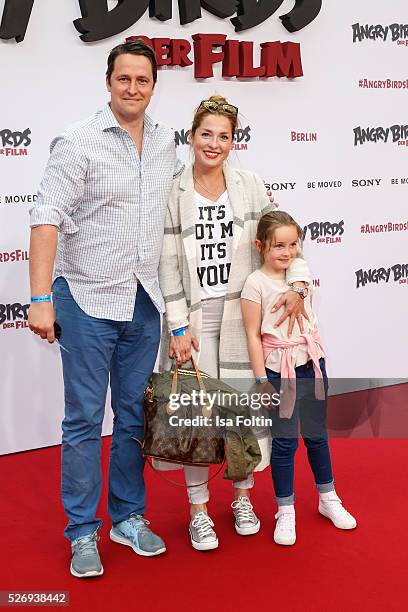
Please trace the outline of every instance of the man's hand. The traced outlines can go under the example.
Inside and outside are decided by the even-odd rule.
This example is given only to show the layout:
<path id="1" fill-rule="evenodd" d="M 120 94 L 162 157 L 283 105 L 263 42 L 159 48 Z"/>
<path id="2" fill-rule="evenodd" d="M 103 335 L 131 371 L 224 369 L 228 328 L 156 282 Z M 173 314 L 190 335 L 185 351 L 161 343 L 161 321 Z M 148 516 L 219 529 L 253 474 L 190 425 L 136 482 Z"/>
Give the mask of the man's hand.
<path id="1" fill-rule="evenodd" d="M 179 366 L 191 359 L 191 346 L 197 351 L 199 350 L 199 343 L 197 339 L 188 330 L 184 336 L 171 336 L 169 344 L 169 357 L 171 358 L 175 357 L 177 365 Z"/>
<path id="2" fill-rule="evenodd" d="M 51 302 L 44 303 L 34 303 L 30 305 L 28 313 L 28 324 L 31 331 L 38 335 L 43 339 L 47 339 L 48 343 L 53 343 L 55 341 L 54 328 L 55 315 L 53 306 Z"/>
<path id="3" fill-rule="evenodd" d="M 271 312 L 275 312 L 285 304 L 286 309 L 284 313 L 275 324 L 274 327 L 279 327 L 289 316 L 288 336 L 290 337 L 293 331 L 295 322 L 297 321 L 301 333 L 304 333 L 303 321 L 302 316 L 309 320 L 309 318 L 304 307 L 304 300 L 299 294 L 289 289 L 278 301 L 272 309 Z"/>

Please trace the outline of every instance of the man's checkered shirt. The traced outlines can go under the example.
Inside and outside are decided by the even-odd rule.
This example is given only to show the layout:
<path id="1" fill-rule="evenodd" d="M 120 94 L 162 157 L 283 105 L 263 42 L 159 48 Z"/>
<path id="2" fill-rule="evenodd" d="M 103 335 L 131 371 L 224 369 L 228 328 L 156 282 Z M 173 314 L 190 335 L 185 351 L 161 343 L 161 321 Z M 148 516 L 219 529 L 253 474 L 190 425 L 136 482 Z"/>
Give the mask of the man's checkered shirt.
<path id="1" fill-rule="evenodd" d="M 174 176 L 181 172 L 182 164 L 176 159 L 174 135 L 171 129 L 154 123 L 146 114 L 144 121 L 144 135 L 141 160 L 135 144 L 127 131 L 122 128 L 108 106 L 83 122 L 71 126 L 51 143 L 51 153 L 39 191 L 37 203 L 30 212 L 30 227 L 47 224 L 54 225 L 60 230 L 53 278 L 62 276 L 67 280 L 76 303 L 88 314 L 94 317 L 122 321 L 132 320 L 138 279 L 159 310 L 164 311 L 164 305 L 158 282 L 158 267 L 163 237 L 165 213 Z"/>

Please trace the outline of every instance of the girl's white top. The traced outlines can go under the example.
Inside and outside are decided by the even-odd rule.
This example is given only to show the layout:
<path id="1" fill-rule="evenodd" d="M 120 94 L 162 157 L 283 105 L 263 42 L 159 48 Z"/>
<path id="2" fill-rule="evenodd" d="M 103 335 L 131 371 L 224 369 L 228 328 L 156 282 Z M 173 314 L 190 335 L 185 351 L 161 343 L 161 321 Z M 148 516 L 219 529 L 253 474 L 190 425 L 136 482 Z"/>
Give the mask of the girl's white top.
<path id="1" fill-rule="evenodd" d="M 257 270 L 249 275 L 241 293 L 241 297 L 254 302 L 262 306 L 262 315 L 261 334 L 268 333 L 281 340 L 297 340 L 302 334 L 296 320 L 291 337 L 288 337 L 289 317 L 277 328 L 272 327 L 285 311 L 285 305 L 275 312 L 270 311 L 278 300 L 289 288 L 285 280 L 273 279 L 261 270 Z M 309 321 L 303 317 L 304 333 L 309 333 L 317 328 L 317 318 L 312 309 L 311 302 L 313 287 L 309 285 L 309 292 L 304 301 L 305 309 L 309 317 Z M 294 347 L 292 352 L 295 367 L 305 364 L 310 358 L 308 354 L 306 343 Z M 277 372 L 281 370 L 282 349 L 275 349 L 270 354 L 265 363 L 266 367 Z M 317 350 L 319 358 L 324 356 L 320 349 Z"/>

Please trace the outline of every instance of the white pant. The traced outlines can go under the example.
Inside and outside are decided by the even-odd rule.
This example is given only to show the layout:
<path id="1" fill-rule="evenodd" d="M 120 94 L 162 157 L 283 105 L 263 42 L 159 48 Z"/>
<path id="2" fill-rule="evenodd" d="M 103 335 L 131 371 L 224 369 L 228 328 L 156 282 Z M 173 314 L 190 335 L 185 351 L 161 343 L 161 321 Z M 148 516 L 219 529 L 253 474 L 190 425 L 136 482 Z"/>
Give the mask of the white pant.
<path id="1" fill-rule="evenodd" d="M 202 301 L 202 332 L 200 344 L 201 349 L 198 366 L 203 371 L 215 378 L 219 378 L 219 344 L 220 332 L 224 303 L 224 298 L 215 298 Z M 184 469 L 188 495 L 190 503 L 197 504 L 203 504 L 209 501 L 209 492 L 207 483 L 209 472 L 209 468 L 205 466 L 191 466 L 185 465 Z M 251 473 L 244 481 L 233 481 L 234 488 L 248 489 L 253 487 L 254 483 L 253 475 Z"/>

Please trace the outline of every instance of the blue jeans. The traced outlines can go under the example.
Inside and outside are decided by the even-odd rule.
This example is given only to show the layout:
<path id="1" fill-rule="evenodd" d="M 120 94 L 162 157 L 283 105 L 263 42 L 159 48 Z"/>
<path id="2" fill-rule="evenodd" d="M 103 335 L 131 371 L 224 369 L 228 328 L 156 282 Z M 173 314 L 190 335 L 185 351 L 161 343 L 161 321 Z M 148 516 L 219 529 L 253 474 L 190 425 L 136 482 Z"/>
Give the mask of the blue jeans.
<path id="1" fill-rule="evenodd" d="M 70 541 L 92 533 L 101 526 L 101 520 L 96 517 L 102 484 L 101 463 L 101 435 L 109 377 L 114 418 L 109 470 L 108 511 L 114 524 L 128 518 L 131 513 L 143 514 L 145 510 L 145 487 L 143 475 L 144 463 L 140 447 L 130 436 L 142 439 L 144 426 L 143 401 L 144 389 L 152 372 L 157 354 L 160 338 L 160 315 L 142 286 L 138 285 L 136 301 L 132 321 L 122 322 L 91 317 L 80 308 L 71 295 L 68 284 L 64 278 L 58 277 L 53 284 L 54 304 L 57 320 L 62 327 L 61 344 L 65 398 L 65 416 L 62 426 L 62 501 L 69 521 L 64 533 Z"/>
<path id="2" fill-rule="evenodd" d="M 320 359 L 319 363 L 323 375 L 326 399 L 322 400 L 316 400 L 314 387 L 315 377 L 313 366 L 311 361 L 304 365 L 295 368 L 297 389 L 297 396 L 293 416 L 289 419 L 281 418 L 277 414 L 273 419 L 272 432 L 272 455 L 271 459 L 272 475 L 277 505 L 292 505 L 294 501 L 294 460 L 296 451 L 298 447 L 298 439 L 299 421 L 302 438 L 307 449 L 309 463 L 314 476 L 317 489 L 322 493 L 334 490 L 334 485 L 326 424 L 328 383 L 324 359 Z M 266 369 L 267 376 L 276 389 L 280 391 L 280 373 Z"/>

